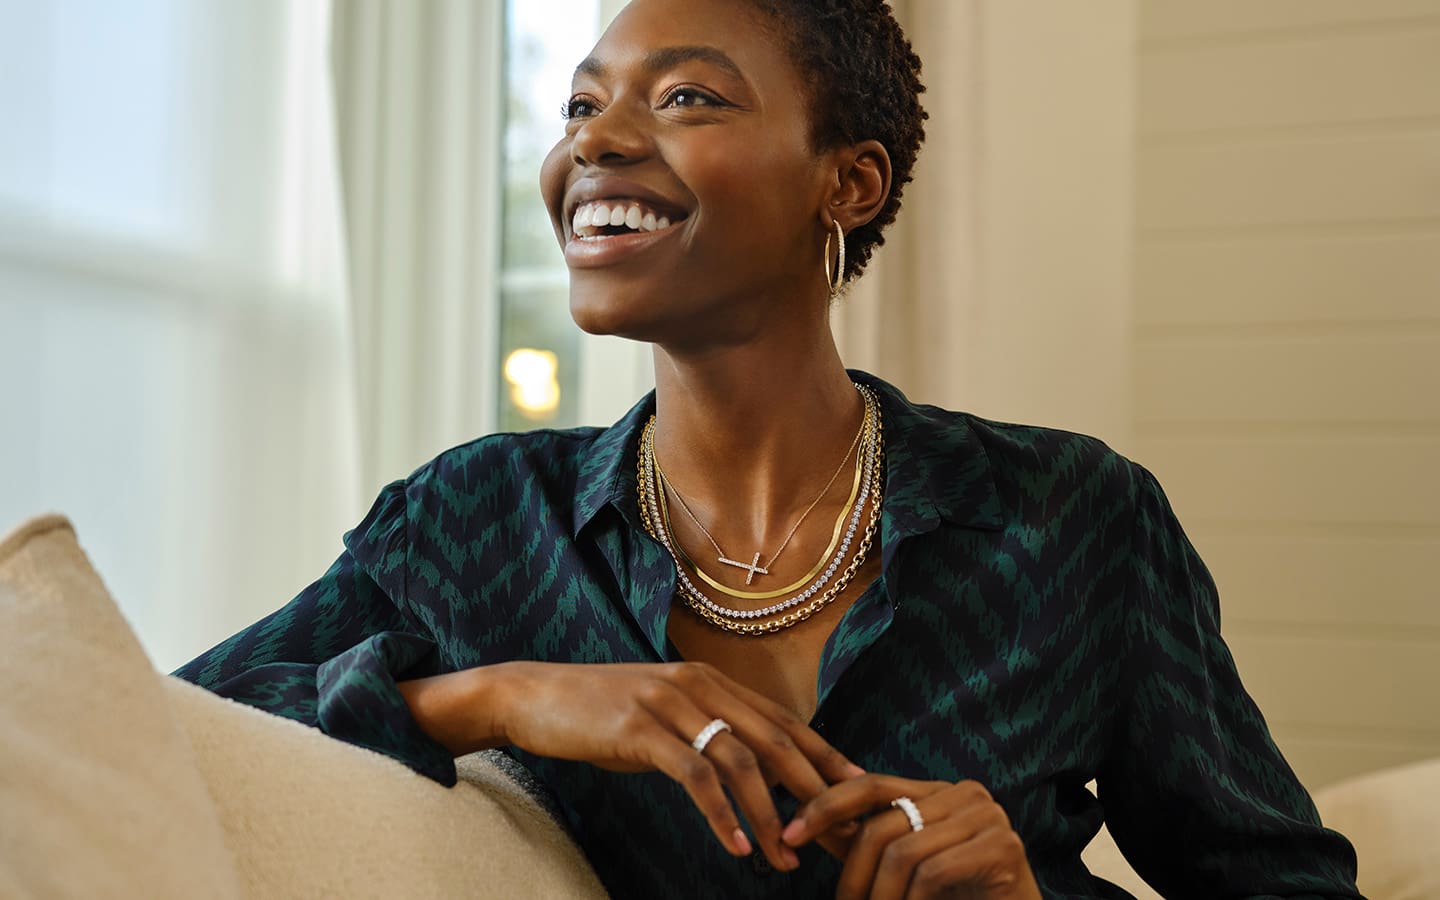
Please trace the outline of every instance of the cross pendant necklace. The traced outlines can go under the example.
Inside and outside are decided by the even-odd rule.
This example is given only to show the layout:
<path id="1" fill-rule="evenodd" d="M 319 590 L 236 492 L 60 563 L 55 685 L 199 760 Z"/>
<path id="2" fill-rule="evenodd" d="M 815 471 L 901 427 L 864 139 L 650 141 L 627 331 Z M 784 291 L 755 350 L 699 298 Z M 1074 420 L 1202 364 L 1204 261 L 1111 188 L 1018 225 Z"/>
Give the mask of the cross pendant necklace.
<path id="1" fill-rule="evenodd" d="M 750 564 L 730 559 L 722 555 L 718 557 L 718 561 L 723 564 L 747 570 L 747 575 L 745 583 L 748 587 L 756 574 L 769 575 L 768 569 L 760 566 L 759 562 L 761 553 L 757 550 Z"/>

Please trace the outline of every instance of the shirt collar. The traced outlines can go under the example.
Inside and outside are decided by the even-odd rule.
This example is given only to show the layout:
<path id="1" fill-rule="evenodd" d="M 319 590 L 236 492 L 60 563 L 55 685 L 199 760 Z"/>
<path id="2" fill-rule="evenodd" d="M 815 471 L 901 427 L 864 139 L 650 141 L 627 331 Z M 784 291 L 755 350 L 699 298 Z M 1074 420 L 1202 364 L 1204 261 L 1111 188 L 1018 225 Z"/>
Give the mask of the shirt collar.
<path id="1" fill-rule="evenodd" d="M 603 507 L 613 504 L 633 527 L 639 527 L 637 489 L 638 453 L 640 432 L 655 410 L 655 395 L 651 390 L 614 425 L 600 432 L 580 453 L 577 477 L 577 490 L 573 505 L 575 534 L 579 534 Z"/>
<path id="2" fill-rule="evenodd" d="M 881 404 L 886 461 L 883 534 L 887 545 L 901 537 L 930 531 L 942 520 L 957 526 L 994 530 L 1002 528 L 1002 509 L 984 446 L 970 424 L 968 416 L 910 402 L 899 389 L 867 373 L 850 370 L 851 379 L 874 388 Z M 636 494 L 637 451 L 640 431 L 656 408 L 653 390 L 612 427 L 602 431 L 581 451 L 573 514 L 576 533 L 583 529 L 605 505 L 613 505 L 633 527 L 640 527 Z"/>
<path id="3" fill-rule="evenodd" d="M 852 369 L 850 377 L 875 389 L 881 403 L 886 462 L 886 478 L 884 498 L 884 535 L 887 546 L 893 539 L 932 530 L 942 520 L 952 525 L 989 530 L 1002 529 L 1002 508 L 985 448 L 970 423 L 970 416 L 912 402 L 897 388 L 876 377 Z"/>

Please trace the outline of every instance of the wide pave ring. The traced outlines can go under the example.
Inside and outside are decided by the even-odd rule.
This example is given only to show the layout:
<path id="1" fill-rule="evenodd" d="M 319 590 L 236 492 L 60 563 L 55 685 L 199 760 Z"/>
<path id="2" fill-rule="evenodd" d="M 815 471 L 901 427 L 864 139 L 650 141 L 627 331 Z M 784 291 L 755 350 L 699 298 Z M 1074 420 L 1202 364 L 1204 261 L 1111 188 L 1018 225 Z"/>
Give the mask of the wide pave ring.
<path id="1" fill-rule="evenodd" d="M 724 720 L 716 717 L 692 740 L 692 745 L 697 752 L 702 753 L 714 737 L 721 732 L 731 732 L 733 728 Z"/>
<path id="2" fill-rule="evenodd" d="M 924 827 L 924 820 L 915 803 L 908 797 L 902 796 L 893 800 L 890 805 L 901 810 L 907 817 L 912 832 L 920 832 Z"/>

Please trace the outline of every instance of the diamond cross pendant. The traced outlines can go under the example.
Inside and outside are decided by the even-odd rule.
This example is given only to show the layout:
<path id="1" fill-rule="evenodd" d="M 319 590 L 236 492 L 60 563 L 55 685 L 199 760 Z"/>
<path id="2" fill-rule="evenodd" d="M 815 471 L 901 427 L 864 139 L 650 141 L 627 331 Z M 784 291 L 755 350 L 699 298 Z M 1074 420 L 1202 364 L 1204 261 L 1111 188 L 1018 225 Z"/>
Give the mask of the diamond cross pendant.
<path id="1" fill-rule="evenodd" d="M 757 550 L 751 563 L 746 563 L 730 559 L 722 556 L 717 559 L 720 563 L 747 570 L 746 585 L 749 586 L 756 574 L 769 575 L 767 568 L 759 566 L 760 553 Z"/>

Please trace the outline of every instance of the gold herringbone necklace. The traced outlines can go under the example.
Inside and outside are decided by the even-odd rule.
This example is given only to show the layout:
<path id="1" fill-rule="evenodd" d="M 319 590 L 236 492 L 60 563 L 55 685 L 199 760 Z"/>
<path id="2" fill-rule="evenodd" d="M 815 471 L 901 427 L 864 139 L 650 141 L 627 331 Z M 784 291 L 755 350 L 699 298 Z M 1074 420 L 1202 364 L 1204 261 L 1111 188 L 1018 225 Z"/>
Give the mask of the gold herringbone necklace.
<path id="1" fill-rule="evenodd" d="M 756 553 L 749 564 L 730 559 L 710 532 L 694 513 L 681 493 L 665 475 L 651 447 L 649 464 L 655 471 L 660 506 L 667 531 L 674 535 L 674 530 L 671 526 L 667 493 L 672 493 L 688 517 L 704 534 L 716 551 L 719 562 L 747 570 L 746 585 L 751 584 L 756 574 L 769 574 L 775 562 L 790 543 L 800 526 L 833 486 L 835 481 L 872 427 L 878 406 L 869 390 L 855 384 L 865 404 L 861 425 L 844 457 L 826 485 L 796 521 L 779 547 L 764 565 L 760 565 L 760 552 Z M 846 520 L 858 495 L 862 481 L 860 460 L 857 454 L 854 478 L 849 495 L 836 519 L 829 544 L 813 568 L 792 584 L 771 590 L 751 591 L 729 587 L 708 573 L 684 551 L 677 539 L 675 545 L 683 561 L 710 587 L 736 599 L 753 600 L 768 600 L 794 592 L 815 578 L 837 546 Z"/>
<path id="2" fill-rule="evenodd" d="M 645 427 L 640 444 L 637 484 L 642 522 L 648 533 L 666 547 L 677 564 L 678 592 L 686 607 L 713 626 L 738 634 L 757 635 L 772 633 L 791 627 L 819 612 L 841 594 L 864 563 L 878 528 L 882 503 L 883 469 L 883 436 L 878 407 L 875 403 L 873 435 L 866 443 L 863 485 L 839 554 L 818 581 L 789 600 L 759 610 L 737 610 L 723 607 L 712 600 L 688 578 L 676 547 L 664 525 L 660 506 L 658 481 L 653 462 L 653 420 Z M 868 502 L 870 506 L 870 516 L 854 556 L 835 581 L 826 589 L 827 583 L 849 551 L 861 513 Z"/>

